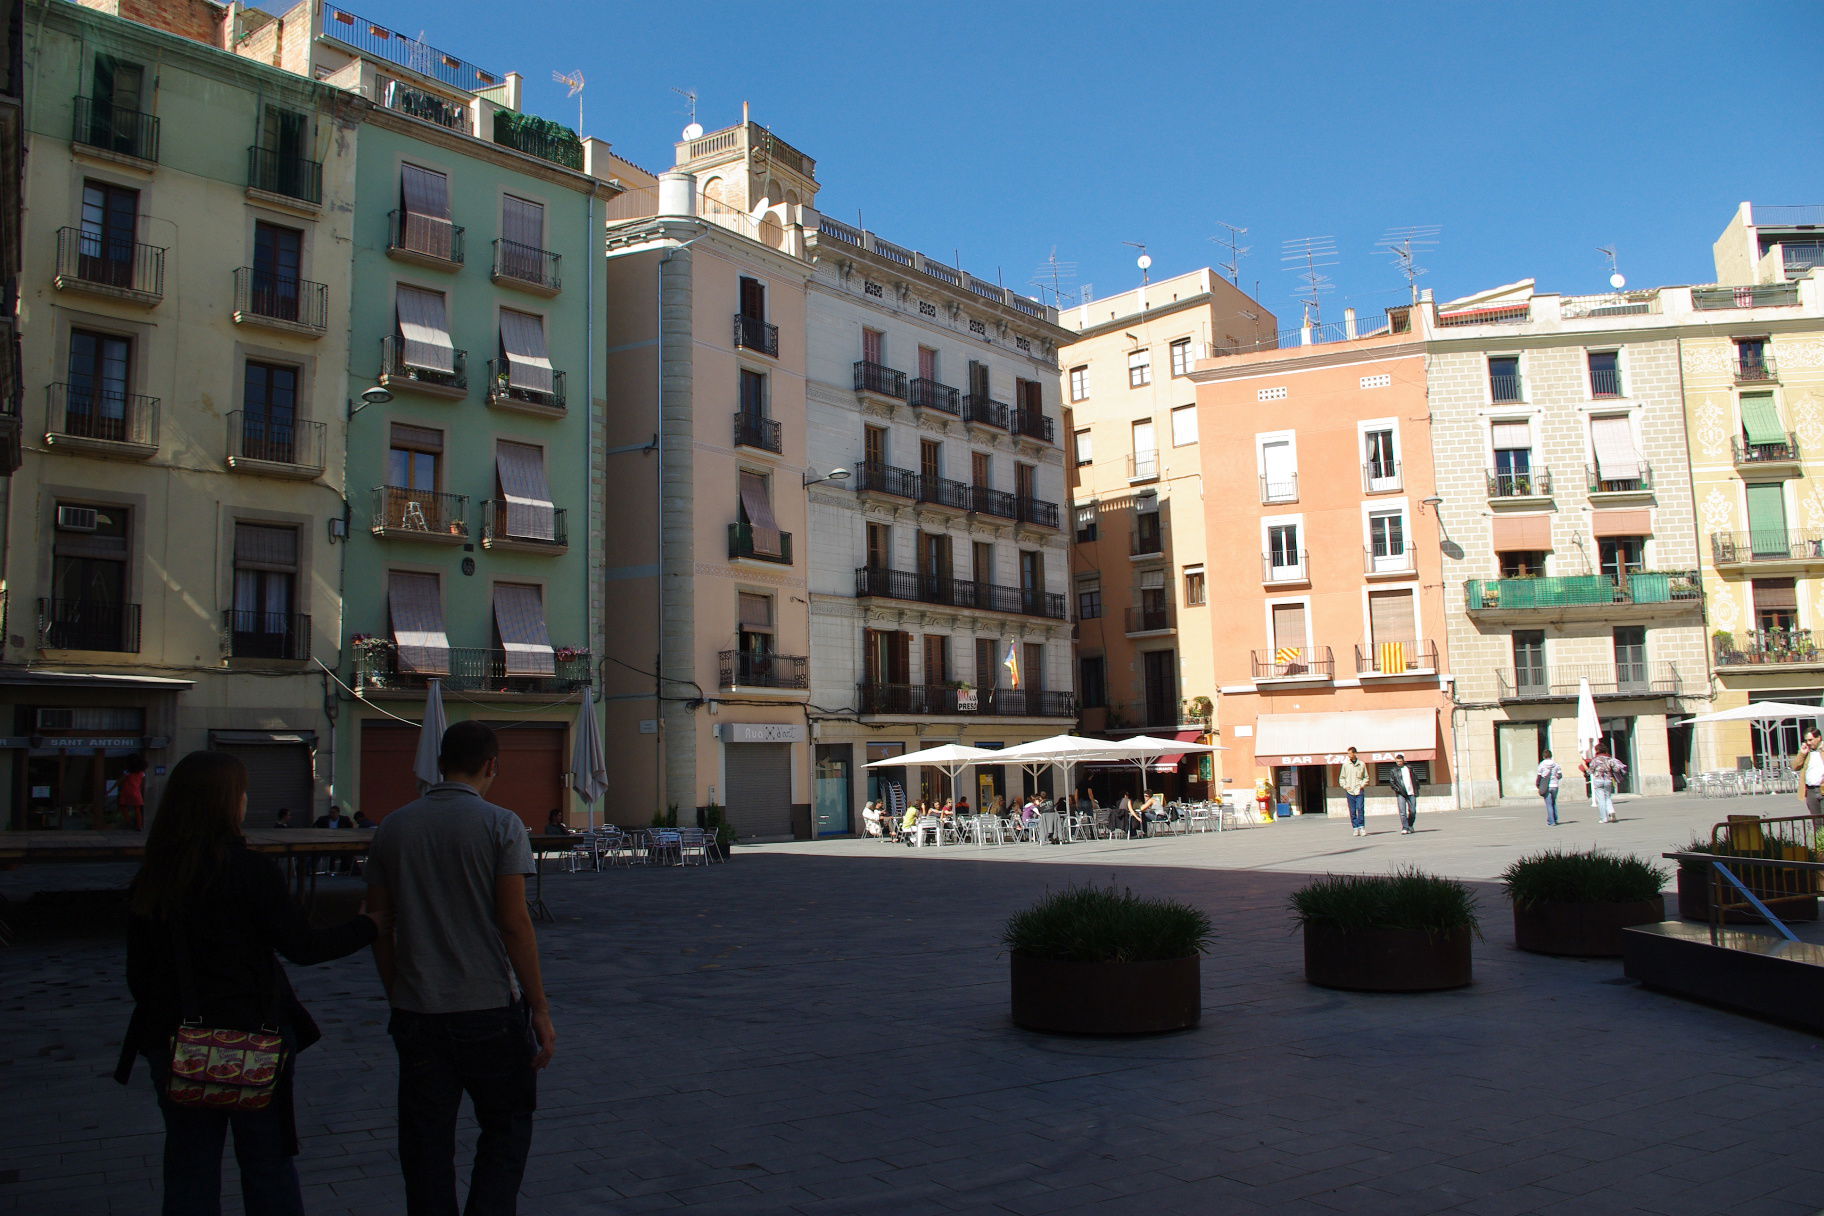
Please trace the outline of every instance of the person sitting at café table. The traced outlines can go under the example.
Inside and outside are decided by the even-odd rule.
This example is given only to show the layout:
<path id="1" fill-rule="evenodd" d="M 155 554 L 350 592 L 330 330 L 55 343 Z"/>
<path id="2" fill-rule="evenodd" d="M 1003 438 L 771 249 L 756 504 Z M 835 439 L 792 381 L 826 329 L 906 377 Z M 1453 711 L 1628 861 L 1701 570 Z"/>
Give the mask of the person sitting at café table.
<path id="1" fill-rule="evenodd" d="M 567 825 L 562 807 L 553 807 L 549 812 L 545 827 L 545 833 L 549 835 L 567 835 L 574 834 Z"/>
<path id="2" fill-rule="evenodd" d="M 966 796 L 962 796 L 957 799 L 953 808 L 954 815 L 961 817 L 966 817 L 972 814 L 969 802 Z"/>
<path id="3" fill-rule="evenodd" d="M 879 810 L 873 800 L 865 802 L 862 814 L 864 826 L 864 835 L 872 837 L 882 835 Z"/>
<path id="4" fill-rule="evenodd" d="M 900 834 L 907 844 L 911 844 L 911 835 L 917 827 L 918 821 L 923 809 L 918 803 L 909 803 L 900 823 Z"/>

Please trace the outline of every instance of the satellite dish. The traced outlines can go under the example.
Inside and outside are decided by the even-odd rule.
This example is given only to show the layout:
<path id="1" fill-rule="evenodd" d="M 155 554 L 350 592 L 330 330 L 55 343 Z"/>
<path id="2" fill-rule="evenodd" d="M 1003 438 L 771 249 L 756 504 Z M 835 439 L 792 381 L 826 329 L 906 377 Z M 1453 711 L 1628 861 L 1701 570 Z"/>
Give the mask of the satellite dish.
<path id="1" fill-rule="evenodd" d="M 1609 281 L 1612 288 L 1619 290 L 1625 287 L 1626 283 L 1626 277 L 1622 274 L 1618 272 L 1611 275 Z"/>
<path id="2" fill-rule="evenodd" d="M 1145 270 L 1149 269 L 1152 264 L 1152 260 L 1149 254 L 1141 254 L 1137 260 L 1137 264 L 1138 268 Z"/>
<path id="3" fill-rule="evenodd" d="M 682 138 L 687 141 L 692 141 L 701 137 L 704 133 L 704 129 L 700 123 L 692 122 L 683 129 Z"/>

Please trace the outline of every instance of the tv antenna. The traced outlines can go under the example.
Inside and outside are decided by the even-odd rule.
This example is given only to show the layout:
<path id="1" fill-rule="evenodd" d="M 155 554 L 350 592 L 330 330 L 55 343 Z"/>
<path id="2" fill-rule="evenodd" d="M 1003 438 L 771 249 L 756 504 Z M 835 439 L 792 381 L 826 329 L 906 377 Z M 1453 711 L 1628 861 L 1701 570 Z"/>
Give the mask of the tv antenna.
<path id="1" fill-rule="evenodd" d="M 1419 258 L 1435 250 L 1441 229 L 1440 225 L 1413 225 L 1393 228 L 1386 231 L 1374 246 L 1392 254 L 1395 264 L 1408 280 L 1412 303 L 1418 303 L 1416 279 L 1428 271 L 1417 263 Z"/>
<path id="2" fill-rule="evenodd" d="M 1213 236 L 1208 239 L 1229 250 L 1230 256 L 1227 262 L 1219 263 L 1219 269 L 1227 273 L 1232 284 L 1238 286 L 1239 282 L 1238 276 L 1240 259 L 1251 251 L 1252 246 L 1243 246 L 1238 243 L 1238 238 L 1248 232 L 1248 228 L 1235 226 L 1218 220 L 1218 226 L 1227 230 L 1227 236 Z"/>
<path id="3" fill-rule="evenodd" d="M 1123 241 L 1122 243 L 1141 251 L 1135 262 L 1142 274 L 1142 286 L 1147 285 L 1150 281 L 1150 269 L 1152 262 L 1147 245 L 1143 242 Z"/>
<path id="4" fill-rule="evenodd" d="M 673 85 L 670 90 L 687 99 L 689 120 L 682 133 L 683 138 L 688 141 L 700 138 L 704 132 L 702 127 L 697 120 L 698 93 L 692 88 L 680 88 Z"/>
<path id="5" fill-rule="evenodd" d="M 1626 277 L 1618 271 L 1616 247 L 1598 247 L 1598 252 L 1606 256 L 1611 273 L 1609 279 L 1610 286 L 1618 292 L 1626 287 Z"/>
<path id="6" fill-rule="evenodd" d="M 1054 307 L 1065 308 L 1066 291 L 1064 284 L 1076 277 L 1077 263 L 1068 261 L 1059 261 L 1057 257 L 1057 247 L 1053 246 L 1046 263 L 1037 268 L 1027 282 L 1043 294 L 1047 289 L 1052 293 Z"/>
<path id="7" fill-rule="evenodd" d="M 1293 297 L 1303 305 L 1303 320 L 1306 325 L 1321 324 L 1321 302 L 1324 293 L 1334 290 L 1335 285 L 1331 277 L 1321 272 L 1321 268 L 1336 265 L 1339 259 L 1333 236 L 1326 235 L 1302 238 L 1292 238 L 1283 242 L 1281 261 L 1289 264 L 1281 269 L 1295 272 L 1303 286 L 1303 292 Z"/>
<path id="8" fill-rule="evenodd" d="M 554 81 L 568 87 L 567 97 L 577 98 L 578 110 L 578 133 L 581 134 L 583 129 L 583 103 L 582 96 L 585 85 L 585 79 L 581 68 L 568 73 L 553 71 Z"/>

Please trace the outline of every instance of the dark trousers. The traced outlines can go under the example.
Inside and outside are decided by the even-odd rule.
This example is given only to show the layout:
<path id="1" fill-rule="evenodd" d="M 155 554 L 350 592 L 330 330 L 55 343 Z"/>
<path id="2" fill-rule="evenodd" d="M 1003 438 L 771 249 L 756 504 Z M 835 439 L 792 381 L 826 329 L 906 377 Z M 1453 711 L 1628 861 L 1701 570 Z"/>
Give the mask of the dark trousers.
<path id="1" fill-rule="evenodd" d="M 221 1216 L 221 1157 L 228 1132 L 232 1127 L 235 1156 L 240 1170 L 243 1205 L 247 1216 L 302 1216 L 304 1210 L 294 1160 L 290 1085 L 282 1082 L 270 1106 L 262 1111 L 228 1113 L 220 1110 L 171 1104 L 164 1094 L 168 1061 L 148 1057 L 166 1132 L 163 1156 L 163 1216 Z"/>
<path id="2" fill-rule="evenodd" d="M 399 1056 L 399 1153 L 409 1216 L 454 1216 L 458 1212 L 454 1156 L 456 1122 L 463 1094 L 469 1095 L 479 1130 L 465 1216 L 512 1216 L 530 1147 L 536 1096 L 535 1050 L 526 1008 L 518 1005 L 506 1008 L 430 1015 L 394 1009 L 389 1027 Z"/>

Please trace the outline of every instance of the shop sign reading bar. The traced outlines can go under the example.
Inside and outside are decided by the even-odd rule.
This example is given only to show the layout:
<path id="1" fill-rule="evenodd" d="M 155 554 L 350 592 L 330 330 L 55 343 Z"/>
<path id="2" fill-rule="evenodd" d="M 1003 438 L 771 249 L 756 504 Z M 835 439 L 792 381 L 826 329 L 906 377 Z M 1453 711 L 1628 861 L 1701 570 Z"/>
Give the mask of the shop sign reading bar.
<path id="1" fill-rule="evenodd" d="M 1340 765 L 1347 760 L 1347 753 L 1330 753 L 1318 755 L 1288 755 L 1275 758 L 1273 763 L 1281 767 L 1292 767 L 1323 764 L 1330 766 Z M 1389 752 L 1358 752 L 1358 758 L 1366 763 L 1393 763 L 1397 756 L 1405 753 Z"/>

